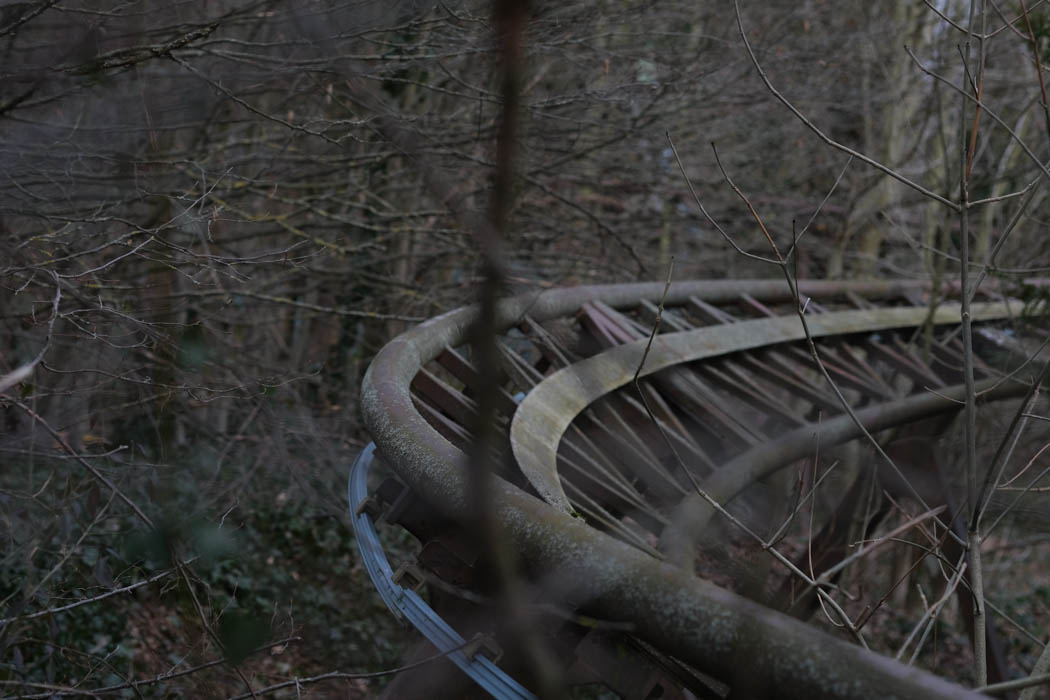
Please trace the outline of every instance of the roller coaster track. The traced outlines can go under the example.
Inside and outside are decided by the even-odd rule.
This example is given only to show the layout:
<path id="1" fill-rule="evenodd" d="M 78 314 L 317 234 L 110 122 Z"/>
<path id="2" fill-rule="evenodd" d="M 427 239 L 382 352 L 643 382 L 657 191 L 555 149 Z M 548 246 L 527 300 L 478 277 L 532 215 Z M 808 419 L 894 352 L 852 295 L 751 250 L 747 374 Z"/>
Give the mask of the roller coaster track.
<path id="1" fill-rule="evenodd" d="M 978 697 L 976 693 L 801 621 L 816 603 L 812 592 L 789 575 L 774 595 L 746 597 L 706 580 L 704 548 L 724 515 L 770 525 L 772 516 L 755 517 L 755 510 L 783 513 L 756 496 L 792 483 L 783 470 L 821 451 L 875 434 L 893 460 L 877 467 L 886 489 L 919 502 L 947 524 L 956 512 L 951 490 L 915 443 L 938 438 L 959 410 L 963 394 L 959 304 L 949 301 L 933 304 L 929 285 L 916 282 L 801 282 L 798 300 L 782 280 L 733 280 L 664 284 L 652 283 L 557 289 L 503 300 L 498 304 L 499 350 L 505 377 L 499 389 L 500 412 L 492 418 L 504 443 L 493 454 L 492 509 L 531 578 L 548 583 L 552 603 L 630 625 L 630 633 L 577 631 L 575 660 L 566 673 L 580 675 L 581 663 L 623 697 L 647 697 L 657 683 L 668 698 L 686 688 L 698 697 L 763 694 L 797 698 Z M 387 520 L 399 521 L 425 542 L 421 580 L 463 587 L 474 559 L 435 531 L 472 521 L 467 459 L 476 412 L 477 372 L 471 363 L 466 336 L 477 311 L 466 307 L 426 321 L 390 342 L 375 358 L 362 385 L 362 412 L 380 458 L 406 489 L 386 488 Z M 974 365 L 981 402 L 1023 396 L 1030 386 L 1004 370 L 1022 363 L 1023 304 L 1002 294 L 987 294 L 971 307 L 976 347 L 992 350 Z M 858 474 L 809 544 L 818 566 L 839 562 L 848 544 L 842 523 L 855 516 L 871 482 Z M 499 697 L 526 697 L 527 691 L 486 664 L 486 690 Z M 618 636 L 633 644 L 630 663 L 608 649 Z M 363 478 L 359 476 L 354 519 L 366 524 Z M 620 667 L 646 671 L 632 680 L 609 675 Z M 942 528 L 946 549 L 962 547 Z M 791 498 L 784 492 L 772 498 L 782 506 Z M 648 340 L 659 316 L 659 334 Z"/>

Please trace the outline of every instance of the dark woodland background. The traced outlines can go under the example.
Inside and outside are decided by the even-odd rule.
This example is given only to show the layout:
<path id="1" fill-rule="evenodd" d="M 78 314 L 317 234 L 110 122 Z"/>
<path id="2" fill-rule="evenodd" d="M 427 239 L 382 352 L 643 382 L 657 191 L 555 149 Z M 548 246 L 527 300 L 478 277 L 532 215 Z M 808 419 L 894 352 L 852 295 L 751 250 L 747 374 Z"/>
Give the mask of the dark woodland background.
<path id="1" fill-rule="evenodd" d="M 344 493 L 349 464 L 368 440 L 355 407 L 361 376 L 377 349 L 415 322 L 475 300 L 482 265 L 471 224 L 489 210 L 501 109 L 499 41 L 488 2 L 318 2 L 41 0 L 0 5 L 0 377 L 33 366 L 0 399 L 0 694 L 43 698 L 65 689 L 134 696 L 217 697 L 245 692 L 241 673 L 257 686 L 333 671 L 375 670 L 396 665 L 408 637 L 372 591 L 349 530 Z M 744 51 L 731 2 L 535 1 L 530 4 L 521 71 L 520 123 L 504 262 L 509 292 L 565 285 L 664 278 L 672 255 L 675 279 L 769 277 L 779 272 L 734 251 L 698 210 L 670 143 L 708 212 L 745 251 L 768 254 L 767 240 L 715 161 L 749 197 L 780 247 L 819 210 L 798 252 L 800 277 L 956 278 L 960 229 L 950 210 L 830 145 L 773 97 Z M 971 258 L 983 263 L 1006 230 L 1012 234 L 996 255 L 993 277 L 1011 280 L 1044 273 L 1050 262 L 1045 168 L 1050 124 L 1038 71 L 1050 55 L 1050 9 L 1035 1 L 1026 20 L 1014 0 L 988 6 L 982 98 L 1003 122 L 984 116 L 971 165 L 963 161 L 974 112 L 953 87 L 973 78 L 962 69 L 968 2 L 746 1 L 739 6 L 746 33 L 771 81 L 827 138 L 876 159 L 942 197 L 957 197 L 961 168 L 971 167 L 970 199 L 990 199 L 972 215 Z M 1018 595 L 1036 628 L 1045 630 L 1050 583 L 1044 576 Z M 315 694 L 372 695 L 381 683 L 343 680 L 315 686 Z M 391 532 L 391 548 L 410 553 L 413 543 Z M 132 690 L 127 682 L 187 671 Z M 224 656 L 243 662 L 199 667 Z"/>

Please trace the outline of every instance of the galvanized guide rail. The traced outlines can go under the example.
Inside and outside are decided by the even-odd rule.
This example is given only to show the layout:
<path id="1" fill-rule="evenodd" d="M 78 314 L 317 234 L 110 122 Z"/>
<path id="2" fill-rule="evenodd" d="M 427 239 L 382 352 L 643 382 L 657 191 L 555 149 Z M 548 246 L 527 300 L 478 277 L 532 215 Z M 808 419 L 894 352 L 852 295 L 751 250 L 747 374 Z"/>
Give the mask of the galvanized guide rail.
<path id="1" fill-rule="evenodd" d="M 775 688 L 781 697 L 977 697 L 969 691 L 937 677 L 870 652 L 696 577 L 691 569 L 672 566 L 664 559 L 680 560 L 670 534 L 704 528 L 712 513 L 699 505 L 692 484 L 699 481 L 724 504 L 811 451 L 816 431 L 827 445 L 856 438 L 859 430 L 814 364 L 797 313 L 797 301 L 781 280 L 673 283 L 664 301 L 661 332 L 652 344 L 637 391 L 628 385 L 639 366 L 664 288 L 662 284 L 616 285 L 555 290 L 503 300 L 497 308 L 504 379 L 498 424 L 513 462 L 494 455 L 493 511 L 530 572 L 543 572 L 558 605 L 567 601 L 585 613 L 633 624 L 633 633 L 662 665 L 682 662 L 731 686 L 745 682 Z M 962 348 L 957 335 L 958 305 L 927 306 L 931 290 L 920 282 L 800 282 L 809 330 L 826 370 L 872 432 L 957 412 Z M 477 379 L 464 344 L 475 311 L 462 308 L 426 322 L 390 342 L 370 366 L 362 388 L 362 410 L 379 454 L 413 492 L 444 518 L 463 523 L 471 517 L 465 454 L 476 412 L 472 388 Z M 972 310 L 974 320 L 1011 324 L 1022 312 L 1020 304 L 1002 297 L 980 299 Z M 1002 378 L 996 367 L 977 362 L 985 401 L 1022 394 L 1025 384 Z M 681 686 L 719 698 L 720 692 L 690 676 Z M 645 697 L 646 687 L 624 685 L 620 695 Z M 741 655 L 746 656 L 747 680 L 740 678 Z M 520 408 L 513 395 L 525 393 Z"/>
<path id="2" fill-rule="evenodd" d="M 477 654 L 468 654 L 465 648 L 469 643 L 451 627 L 412 589 L 403 587 L 394 580 L 394 574 L 381 545 L 370 514 L 364 509 L 368 496 L 367 477 L 374 458 L 374 443 L 369 443 L 352 465 L 348 487 L 348 498 L 355 537 L 362 558 L 370 577 L 387 606 L 396 617 L 407 620 L 452 661 L 494 697 L 509 700 L 517 699 L 530 700 L 536 697 L 519 683 L 507 675 L 487 657 Z"/>

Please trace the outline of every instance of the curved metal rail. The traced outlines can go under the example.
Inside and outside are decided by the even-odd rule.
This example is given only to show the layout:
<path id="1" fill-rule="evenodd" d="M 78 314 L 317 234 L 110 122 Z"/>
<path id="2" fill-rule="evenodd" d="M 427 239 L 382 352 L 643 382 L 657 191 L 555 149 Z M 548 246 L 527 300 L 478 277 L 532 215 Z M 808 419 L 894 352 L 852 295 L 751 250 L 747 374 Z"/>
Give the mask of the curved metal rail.
<path id="1" fill-rule="evenodd" d="M 507 675 L 489 659 L 481 655 L 468 655 L 464 649 L 469 643 L 441 618 L 415 591 L 401 586 L 394 581 L 394 574 L 381 545 L 371 517 L 363 508 L 368 496 L 367 478 L 374 456 L 375 443 L 369 443 L 352 465 L 348 485 L 348 497 L 354 534 L 365 566 L 382 599 L 396 617 L 409 621 L 439 650 L 492 696 L 501 700 L 532 700 L 536 697 L 519 683 Z"/>
<path id="2" fill-rule="evenodd" d="M 626 544 L 572 516 L 539 500 L 506 481 L 495 478 L 492 495 L 494 509 L 510 539 L 531 569 L 559 573 L 559 593 L 594 615 L 633 621 L 637 636 L 701 670 L 716 671 L 731 666 L 739 650 L 746 649 L 752 672 L 766 677 L 784 697 L 976 697 L 980 696 L 935 676 L 853 646 L 787 616 L 768 609 L 658 560 L 637 543 Z M 377 355 L 363 382 L 362 405 L 365 421 L 383 457 L 414 490 L 447 517 L 465 523 L 470 516 L 465 454 L 452 442 L 466 439 L 453 424 L 442 424 L 439 416 L 423 417 L 410 388 L 425 365 L 465 342 L 474 309 L 459 309 L 424 323 L 392 341 Z M 660 283 L 558 290 L 501 301 L 497 313 L 501 329 L 526 320 L 541 322 L 581 311 L 588 303 L 630 308 L 657 301 L 664 289 Z M 672 284 L 665 303 L 721 303 L 746 298 L 757 307 L 793 299 L 782 281 L 734 281 Z M 800 293 L 819 296 L 820 303 L 856 298 L 862 301 L 922 294 L 924 286 L 917 283 L 802 283 Z M 840 326 L 830 313 L 814 326 L 826 335 L 919 324 L 920 316 L 911 310 L 903 316 L 839 315 Z M 622 350 L 614 384 L 632 376 L 640 355 L 638 348 Z M 916 416 L 957 408 L 950 398 L 928 395 Z M 691 351 L 686 342 L 650 367 L 667 366 L 686 359 Z M 798 337 L 797 320 L 773 322 L 786 341 Z M 981 308 L 988 318 L 1016 313 L 1018 309 L 1002 304 Z M 958 318 L 958 311 L 942 310 L 936 318 L 945 324 Z M 447 406 L 450 412 L 470 407 L 458 398 Z M 877 385 L 877 381 L 854 377 L 858 386 Z M 921 376 L 925 370 L 914 365 L 907 370 Z M 606 391 L 598 381 L 590 393 Z M 580 384 L 571 393 L 588 391 Z M 722 326 L 719 333 L 726 334 L 732 326 Z M 875 386 L 875 392 L 892 393 Z"/>
<path id="3" fill-rule="evenodd" d="M 575 417 L 594 401 L 629 383 L 641 364 L 648 342 L 645 337 L 569 365 L 542 381 L 525 397 L 513 418 L 510 440 L 519 467 L 544 500 L 565 513 L 572 513 L 572 508 L 562 488 L 557 472 L 557 448 L 563 435 Z M 644 377 L 674 365 L 805 339 L 806 332 L 796 315 L 752 320 L 662 335 L 655 337 L 640 375 Z M 923 308 L 881 308 L 814 315 L 808 321 L 810 336 L 814 338 L 863 332 L 869 333 L 929 323 L 935 325 L 960 323 L 959 307 L 941 305 L 933 313 Z M 1022 306 L 1019 302 L 973 304 L 970 315 L 975 322 L 1021 315 Z"/>

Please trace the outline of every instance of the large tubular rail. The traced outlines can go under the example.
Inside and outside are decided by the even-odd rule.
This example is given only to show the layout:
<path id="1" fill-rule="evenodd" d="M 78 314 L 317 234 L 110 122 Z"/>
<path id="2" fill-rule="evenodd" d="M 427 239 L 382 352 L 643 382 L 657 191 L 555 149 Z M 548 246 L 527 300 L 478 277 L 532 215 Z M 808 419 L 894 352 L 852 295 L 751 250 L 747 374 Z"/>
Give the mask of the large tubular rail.
<path id="1" fill-rule="evenodd" d="M 492 507 L 510 541 L 531 570 L 557 574 L 559 595 L 592 615 L 633 622 L 636 637 L 704 672 L 715 673 L 739 665 L 744 652 L 749 672 L 777 690 L 778 697 L 793 698 L 962 698 L 983 696 L 921 670 L 868 651 L 700 579 L 571 516 L 548 478 L 544 495 L 554 501 L 557 508 L 497 477 L 492 484 Z M 390 342 L 379 352 L 366 374 L 362 389 L 362 413 L 382 459 L 422 498 L 448 519 L 466 523 L 471 516 L 466 456 L 427 421 L 414 403 L 409 387 L 421 369 L 447 349 L 463 345 L 476 310 L 465 307 L 424 322 Z M 650 283 L 561 289 L 502 300 L 497 307 L 498 326 L 505 330 L 527 315 L 537 322 L 577 313 L 587 303 L 622 308 L 660 301 L 664 285 Z M 672 283 L 664 301 L 669 305 L 696 299 L 715 304 L 746 296 L 759 304 L 790 301 L 793 295 L 782 280 Z M 925 287 L 919 282 L 800 282 L 800 292 L 824 302 L 856 295 L 871 299 L 920 294 Z M 896 318 L 826 313 L 817 325 L 820 334 L 831 335 L 883 328 L 921 325 L 926 317 L 915 313 Z M 958 407 L 951 397 L 929 394 L 908 420 Z M 1019 310 L 1007 304 L 983 306 L 976 310 L 986 318 L 1014 315 Z M 662 360 L 662 367 L 688 358 L 687 342 Z M 798 339 L 797 320 L 781 322 L 782 340 Z M 622 349 L 626 361 L 613 384 L 623 384 L 623 370 L 639 351 Z M 957 309 L 941 311 L 935 320 L 946 323 L 959 318 Z M 562 417 L 548 439 L 555 442 L 568 422 Z M 999 391 L 1003 394 L 1018 391 L 1015 384 Z M 531 422 L 534 437 L 544 430 Z"/>

